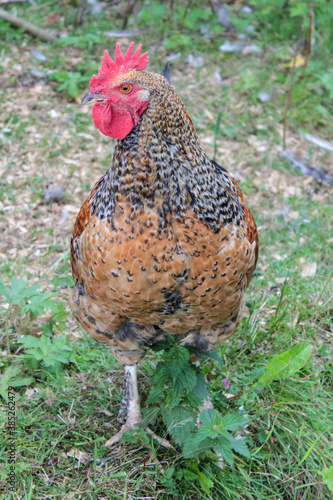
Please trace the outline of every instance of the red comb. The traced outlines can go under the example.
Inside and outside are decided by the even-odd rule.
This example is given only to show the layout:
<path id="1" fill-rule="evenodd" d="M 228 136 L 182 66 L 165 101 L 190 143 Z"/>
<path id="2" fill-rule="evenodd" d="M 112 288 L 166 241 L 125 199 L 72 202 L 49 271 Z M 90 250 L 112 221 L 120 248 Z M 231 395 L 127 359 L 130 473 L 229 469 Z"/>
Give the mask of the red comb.
<path id="1" fill-rule="evenodd" d="M 96 92 L 105 89 L 106 84 L 108 83 L 118 75 L 124 74 L 131 69 L 144 70 L 148 64 L 148 51 L 140 55 L 142 45 L 141 43 L 132 55 L 132 50 L 134 46 L 134 42 L 132 42 L 127 49 L 125 56 L 123 56 L 118 43 L 116 44 L 115 57 L 114 62 L 106 50 L 101 60 L 101 67 L 99 68 L 98 75 L 93 75 L 90 81 L 90 88 L 92 92 Z"/>

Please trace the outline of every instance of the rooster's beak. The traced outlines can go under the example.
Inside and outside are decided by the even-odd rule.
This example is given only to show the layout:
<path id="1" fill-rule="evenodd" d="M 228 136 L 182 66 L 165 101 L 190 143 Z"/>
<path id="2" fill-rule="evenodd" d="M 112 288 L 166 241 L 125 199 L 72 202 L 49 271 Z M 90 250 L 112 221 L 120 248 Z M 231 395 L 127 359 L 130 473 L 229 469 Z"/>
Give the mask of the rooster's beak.
<path id="1" fill-rule="evenodd" d="M 90 91 L 83 97 L 83 98 L 81 102 L 82 106 L 84 104 L 96 103 L 99 102 L 103 102 L 108 98 L 103 96 L 102 96 L 100 92 L 96 92 L 94 93 Z"/>

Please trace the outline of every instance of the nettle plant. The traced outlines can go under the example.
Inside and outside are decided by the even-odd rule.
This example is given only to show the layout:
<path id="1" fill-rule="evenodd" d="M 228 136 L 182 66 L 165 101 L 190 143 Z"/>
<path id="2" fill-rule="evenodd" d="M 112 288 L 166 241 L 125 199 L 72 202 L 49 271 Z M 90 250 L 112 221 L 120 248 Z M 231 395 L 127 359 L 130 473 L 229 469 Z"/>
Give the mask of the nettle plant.
<path id="1" fill-rule="evenodd" d="M 40 289 L 39 285 L 34 285 L 28 286 L 28 282 L 13 276 L 10 281 L 10 285 L 8 288 L 0 276 L 0 293 L 4 298 L 3 305 L 0 310 L 0 314 L 3 314 L 5 319 L 5 329 L 8 334 L 9 322 L 18 334 L 28 334 L 33 333 L 38 326 L 36 319 L 50 310 L 52 314 L 48 321 L 42 324 L 43 332 L 51 334 L 55 328 L 62 329 L 65 323 L 67 315 L 64 306 L 60 303 L 54 300 L 54 296 Z"/>
<path id="2" fill-rule="evenodd" d="M 17 366 L 10 366 L 5 369 L 0 385 L 0 394 L 4 397 L 7 386 L 19 387 L 30 384 L 33 379 L 22 376 L 25 368 L 33 371 L 41 369 L 44 376 L 49 372 L 59 373 L 66 364 L 74 362 L 73 349 L 67 337 L 62 335 L 52 336 L 57 331 L 63 331 L 67 317 L 67 313 L 63 305 L 57 301 L 55 296 L 40 289 L 39 285 L 28 286 L 28 282 L 13 276 L 10 281 L 10 286 L 6 285 L 0 276 L 0 295 L 4 298 L 0 313 L 4 318 L 4 330 L 7 337 L 7 354 L 11 356 L 11 349 L 13 345 L 21 344 L 24 349 L 23 353 L 15 356 Z M 6 363 L 2 366 L 6 367 Z"/>
<path id="3" fill-rule="evenodd" d="M 233 454 L 238 454 L 250 459 L 250 453 L 244 428 L 250 420 L 241 409 L 233 413 L 227 413 L 223 416 L 217 409 L 204 409 L 205 404 L 209 399 L 209 385 L 198 362 L 192 363 L 190 357 L 194 354 L 200 359 L 209 359 L 222 365 L 219 355 L 215 351 L 201 354 L 194 349 L 181 346 L 173 337 L 169 336 L 168 342 L 160 342 L 151 347 L 155 352 L 162 351 L 160 358 L 153 375 L 151 387 L 144 410 L 144 425 L 163 423 L 173 445 L 181 448 L 185 458 L 202 457 L 208 456 L 217 462 L 222 457 L 231 467 L 234 461 Z M 134 436 L 131 432 L 125 434 L 125 439 L 149 439 L 141 433 Z"/>
<path id="4" fill-rule="evenodd" d="M 188 461 L 189 469 L 200 481 L 202 488 L 208 492 L 213 486 L 211 479 L 198 469 L 198 464 L 213 462 L 219 465 L 234 467 L 234 460 L 238 456 L 241 461 L 251 459 L 251 434 L 248 429 L 251 422 L 246 409 L 246 400 L 242 399 L 245 407 L 233 403 L 233 411 L 225 404 L 219 405 L 226 409 L 221 412 L 213 408 L 207 409 L 205 402 L 209 401 L 210 385 L 204 376 L 205 366 L 201 367 L 198 361 L 193 363 L 193 353 L 202 362 L 207 360 L 221 370 L 222 362 L 218 352 L 200 353 L 194 349 L 182 346 L 170 335 L 167 342 L 159 342 L 151 348 L 159 354 L 159 361 L 152 374 L 151 388 L 143 410 L 144 416 L 143 426 L 152 425 L 156 428 L 163 424 L 164 434 L 169 436 L 172 446 L 182 450 L 183 455 Z M 274 381 L 280 381 L 295 374 L 305 366 L 311 357 L 311 345 L 307 343 L 299 343 L 292 348 L 272 358 L 266 367 L 258 370 L 257 382 L 252 380 L 249 402 Z M 122 437 L 124 441 L 135 442 L 142 440 L 148 443 L 149 438 L 145 432 L 128 432 Z M 184 473 L 171 467 L 165 478 L 172 483 L 175 475 Z M 220 375 L 219 386 L 227 391 L 230 387 L 230 381 L 223 379 L 223 371 Z"/>

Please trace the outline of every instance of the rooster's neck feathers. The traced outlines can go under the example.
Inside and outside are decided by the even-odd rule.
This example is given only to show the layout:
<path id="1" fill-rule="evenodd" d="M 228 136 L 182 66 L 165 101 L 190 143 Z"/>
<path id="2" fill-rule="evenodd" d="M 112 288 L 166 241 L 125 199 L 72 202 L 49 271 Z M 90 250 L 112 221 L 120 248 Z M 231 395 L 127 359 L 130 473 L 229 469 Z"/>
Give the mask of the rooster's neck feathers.
<path id="1" fill-rule="evenodd" d="M 218 232 L 222 225 L 231 224 L 239 226 L 245 217 L 237 186 L 225 170 L 207 157 L 201 147 L 191 119 L 182 101 L 165 79 L 159 75 L 144 73 L 147 86 L 151 94 L 150 105 L 142 116 L 139 123 L 124 140 L 117 142 L 110 169 L 106 174 L 98 189 L 92 202 L 91 211 L 101 219 L 107 218 L 112 225 L 114 211 L 129 212 L 133 221 L 144 210 L 157 208 L 160 215 L 160 230 L 166 229 L 171 219 L 175 217 L 179 219 L 188 210 L 192 208 L 199 218 L 205 222 L 214 232 Z"/>

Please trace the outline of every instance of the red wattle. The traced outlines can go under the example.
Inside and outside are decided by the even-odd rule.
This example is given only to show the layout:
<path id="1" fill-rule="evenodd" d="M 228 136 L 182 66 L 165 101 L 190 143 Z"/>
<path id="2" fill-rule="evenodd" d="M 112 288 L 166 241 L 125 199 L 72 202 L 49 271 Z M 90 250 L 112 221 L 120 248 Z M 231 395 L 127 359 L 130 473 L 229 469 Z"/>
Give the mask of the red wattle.
<path id="1" fill-rule="evenodd" d="M 128 111 L 108 105 L 96 103 L 93 108 L 92 113 L 94 123 L 97 128 L 105 135 L 113 138 L 122 140 L 130 133 L 134 125 L 132 116 Z"/>

